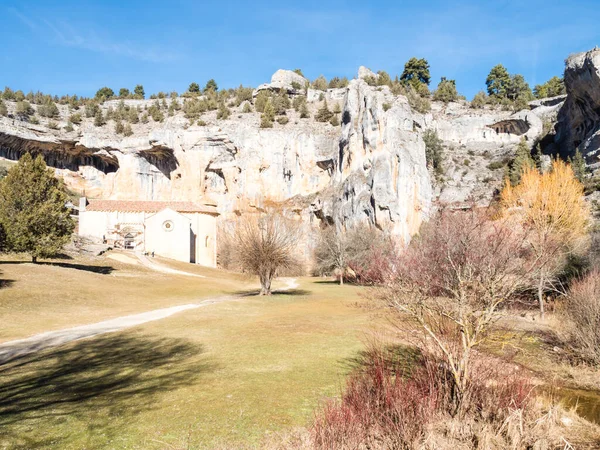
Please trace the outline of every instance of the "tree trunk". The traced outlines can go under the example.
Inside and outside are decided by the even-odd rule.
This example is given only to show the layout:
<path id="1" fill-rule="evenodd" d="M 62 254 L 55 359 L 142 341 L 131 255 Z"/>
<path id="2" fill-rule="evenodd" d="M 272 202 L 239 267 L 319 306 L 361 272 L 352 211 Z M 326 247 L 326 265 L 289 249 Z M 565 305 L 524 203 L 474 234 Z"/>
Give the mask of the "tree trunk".
<path id="1" fill-rule="evenodd" d="M 344 275 L 344 271 L 342 270 L 340 274 L 339 285 L 341 286 L 343 285 Z"/>
<path id="2" fill-rule="evenodd" d="M 271 295 L 271 278 L 264 276 L 265 277 L 260 277 L 261 285 L 261 290 L 259 295 Z"/>
<path id="3" fill-rule="evenodd" d="M 544 280 L 544 275 L 540 273 L 540 277 L 538 287 L 538 298 L 540 310 L 540 316 L 543 320 L 545 311 L 544 310 L 544 300 L 543 296 Z"/>
<path id="4" fill-rule="evenodd" d="M 37 256 L 32 256 L 32 263 L 36 264 L 37 262 Z"/>

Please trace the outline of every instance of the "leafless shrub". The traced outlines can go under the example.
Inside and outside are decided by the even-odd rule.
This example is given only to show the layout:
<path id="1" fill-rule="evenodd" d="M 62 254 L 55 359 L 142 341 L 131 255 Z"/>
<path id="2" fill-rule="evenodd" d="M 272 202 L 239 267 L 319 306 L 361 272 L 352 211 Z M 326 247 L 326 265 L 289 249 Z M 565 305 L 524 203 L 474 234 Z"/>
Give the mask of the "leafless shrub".
<path id="1" fill-rule="evenodd" d="M 574 282 L 569 290 L 564 308 L 564 314 L 568 322 L 567 329 L 567 338 L 570 345 L 579 357 L 585 361 L 600 366 L 600 269 L 594 269 L 585 277 Z"/>
<path id="2" fill-rule="evenodd" d="M 341 285 L 345 278 L 360 284 L 374 284 L 382 282 L 386 273 L 391 270 L 391 262 L 395 259 L 396 249 L 393 240 L 382 231 L 370 226 L 362 225 L 346 231 L 341 230 L 335 227 L 329 227 L 321 232 L 315 251 L 316 273 L 321 274 L 337 274 Z"/>
<path id="3" fill-rule="evenodd" d="M 461 412 L 466 405 L 464 401 L 469 394 L 474 351 L 485 339 L 490 327 L 502 314 L 501 305 L 521 287 L 528 283 L 531 270 L 525 251 L 524 238 L 518 227 L 511 227 L 506 222 L 490 221 L 484 211 L 456 212 L 445 211 L 424 227 L 421 236 L 415 239 L 394 265 L 395 273 L 385 286 L 378 291 L 376 295 L 402 316 L 408 315 L 419 324 L 431 344 L 429 350 L 444 360 L 454 382 L 453 399 L 457 412 Z"/>
<path id="4" fill-rule="evenodd" d="M 367 365 L 351 374 L 341 400 L 328 402 L 318 414 L 311 428 L 313 447 L 319 449 L 372 449 L 477 448 L 477 440 L 484 436 L 500 445 L 496 447 L 486 446 L 482 448 L 524 448 L 522 444 L 531 442 L 530 422 L 515 430 L 511 423 L 515 417 L 522 419 L 532 417 L 531 384 L 529 378 L 506 372 L 504 367 L 491 360 L 478 360 L 474 367 L 474 379 L 469 402 L 470 407 L 460 419 L 470 426 L 462 428 L 462 433 L 445 428 L 445 424 L 453 422 L 449 411 L 453 409 L 452 394 L 453 386 L 451 374 L 446 371 L 444 362 L 430 355 L 421 355 L 409 371 L 397 361 L 390 363 L 381 350 L 370 350 Z M 452 446 L 430 446 L 441 438 L 453 440 Z"/>
<path id="5" fill-rule="evenodd" d="M 258 276 L 261 284 L 260 295 L 270 295 L 272 279 L 281 271 L 295 267 L 298 262 L 296 251 L 300 235 L 298 226 L 291 221 L 278 214 L 273 213 L 261 215 L 254 214 L 243 217 L 232 225 L 229 239 L 228 259 L 243 270 Z"/>

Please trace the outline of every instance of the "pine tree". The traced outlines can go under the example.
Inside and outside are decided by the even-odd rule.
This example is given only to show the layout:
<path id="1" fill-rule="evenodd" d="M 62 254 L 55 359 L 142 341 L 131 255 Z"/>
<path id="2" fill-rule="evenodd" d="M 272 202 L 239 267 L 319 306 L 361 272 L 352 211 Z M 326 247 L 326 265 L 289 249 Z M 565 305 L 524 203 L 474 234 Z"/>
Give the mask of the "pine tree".
<path id="1" fill-rule="evenodd" d="M 319 122 L 328 122 L 331 118 L 333 114 L 329 109 L 328 106 L 327 101 L 325 100 L 322 107 L 319 109 L 315 117 L 315 119 Z"/>
<path id="2" fill-rule="evenodd" d="M 328 86 L 328 84 L 326 78 L 322 75 L 321 75 L 313 81 L 312 85 L 313 89 L 322 91 L 326 91 Z"/>
<path id="3" fill-rule="evenodd" d="M 585 178 L 586 170 L 586 164 L 584 159 L 578 148 L 577 148 L 574 156 L 572 160 L 569 156 L 569 161 L 572 167 L 575 176 L 579 182 L 583 183 Z"/>
<path id="4" fill-rule="evenodd" d="M 515 154 L 515 156 L 511 164 L 509 175 L 511 184 L 516 185 L 520 182 L 522 173 L 528 168 L 535 168 L 535 164 L 533 159 L 528 145 L 525 139 L 523 138 L 518 145 Z"/>
<path id="5" fill-rule="evenodd" d="M 269 98 L 265 104 L 263 113 L 261 116 L 261 121 L 260 128 L 273 128 L 273 122 L 275 115 L 275 111 L 270 98 Z"/>
<path id="6" fill-rule="evenodd" d="M 540 144 L 538 143 L 536 146 L 536 150 L 534 156 L 533 154 L 533 158 L 535 165 L 535 166 L 541 173 L 542 169 L 542 158 L 543 154 L 542 153 Z"/>
<path id="7" fill-rule="evenodd" d="M 535 97 L 539 99 L 548 97 L 552 97 L 562 95 L 566 93 L 566 91 L 563 79 L 555 76 L 543 84 L 535 86 L 534 91 Z"/>
<path id="8" fill-rule="evenodd" d="M 218 91 L 218 86 L 215 80 L 214 79 L 210 79 L 206 84 L 203 90 L 203 93 L 208 94 L 206 93 L 212 92 L 214 92 L 213 93 Z"/>
<path id="9" fill-rule="evenodd" d="M 136 97 L 143 99 L 144 99 L 145 95 L 145 93 L 143 85 L 136 85 L 134 89 L 134 93 Z"/>
<path id="10" fill-rule="evenodd" d="M 427 60 L 423 58 L 419 59 L 413 57 L 404 65 L 404 70 L 400 78 L 401 81 L 408 82 L 416 87 L 419 83 L 428 86 L 430 82 L 430 72 L 429 70 L 430 66 Z"/>
<path id="11" fill-rule="evenodd" d="M 488 95 L 497 97 L 498 98 L 502 98 L 506 97 L 509 88 L 511 83 L 511 78 L 507 70 L 502 64 L 498 64 L 492 68 L 486 80 L 486 84 L 488 92 Z"/>
<path id="12" fill-rule="evenodd" d="M 217 113 L 217 119 L 221 119 L 225 120 L 229 118 L 231 114 L 231 110 L 226 106 L 224 102 L 220 102 Z"/>
<path id="13" fill-rule="evenodd" d="M 472 109 L 483 109 L 486 104 L 487 104 L 488 100 L 487 96 L 484 91 L 479 91 L 473 98 L 470 105 Z"/>
<path id="14" fill-rule="evenodd" d="M 68 241 L 74 228 L 74 224 L 70 217 L 70 212 L 65 206 L 67 199 L 63 182 L 55 177 L 52 171 L 47 169 L 46 165 L 41 155 L 34 160 L 28 152 L 19 161 L 17 165 L 10 169 L 7 175 L 0 183 L 0 222 L 5 233 L 7 250 L 11 251 L 29 253 L 34 263 L 39 258 L 51 257 L 57 254 Z"/>
<path id="15" fill-rule="evenodd" d="M 446 103 L 458 101 L 458 93 L 456 88 L 456 84 L 455 80 L 450 80 L 442 77 L 440 82 L 433 96 L 434 100 Z"/>
<path id="16" fill-rule="evenodd" d="M 305 101 L 300 107 L 300 118 L 310 118 L 310 113 L 307 106 L 307 105 Z"/>
<path id="17" fill-rule="evenodd" d="M 94 125 L 98 127 L 100 127 L 104 125 L 105 121 L 101 110 L 99 109 L 98 109 L 94 117 Z"/>

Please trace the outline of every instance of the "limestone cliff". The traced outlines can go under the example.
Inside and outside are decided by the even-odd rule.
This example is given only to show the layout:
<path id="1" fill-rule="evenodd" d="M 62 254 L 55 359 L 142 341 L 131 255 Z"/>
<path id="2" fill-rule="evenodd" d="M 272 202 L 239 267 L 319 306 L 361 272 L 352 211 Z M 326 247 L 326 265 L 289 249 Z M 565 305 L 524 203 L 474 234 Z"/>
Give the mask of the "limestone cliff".
<path id="1" fill-rule="evenodd" d="M 383 229 L 388 229 L 405 239 L 416 231 L 432 200 L 431 184 L 426 167 L 423 142 L 412 122 L 424 120 L 412 113 L 404 97 L 395 98 L 386 90 L 381 91 L 360 80 L 353 80 L 347 89 L 333 89 L 324 94 L 332 109 L 339 102 L 343 123 L 341 127 L 302 118 L 292 109 L 287 112 L 290 123 L 261 130 L 259 113 L 241 114 L 241 107 L 227 120 L 217 120 L 214 111 L 203 116 L 207 126 L 191 125 L 180 113 L 168 118 L 164 122 L 134 125 L 134 135 L 126 138 L 115 134 L 111 124 L 97 128 L 87 119 L 71 133 L 32 124 L 14 118 L 0 118 L 0 156 L 14 160 L 25 152 L 42 153 L 73 190 L 98 198 L 125 199 L 213 201 L 225 216 L 252 208 L 266 208 L 279 203 L 315 226 L 322 220 L 347 226 L 367 221 Z M 309 106 L 314 114 L 320 103 L 319 95 L 309 91 Z M 126 100 L 130 106 L 148 106 L 152 101 Z M 61 105 L 61 128 L 66 125 L 67 109 Z M 285 84 L 285 78 L 279 74 L 275 84 Z M 117 102 L 104 102 L 103 108 L 115 107 Z M 385 112 L 383 106 L 387 102 L 394 106 Z"/>
<path id="2" fill-rule="evenodd" d="M 595 169 L 599 167 L 598 152 L 600 148 L 600 50 L 595 49 L 590 51 L 573 55 L 567 58 L 564 77 L 567 94 L 567 98 L 559 113 L 555 139 L 556 150 L 564 156 L 572 156 L 578 147 L 585 157 L 588 164 Z"/>
<path id="3" fill-rule="evenodd" d="M 444 203 L 459 203 L 471 200 L 487 201 L 500 183 L 502 171 L 490 163 L 506 160 L 523 136 L 532 144 L 542 135 L 543 121 L 552 119 L 562 104 L 542 105 L 514 114 L 496 109 L 473 110 L 466 103 L 434 104 L 431 113 L 421 114 L 412 110 L 405 96 L 393 94 L 387 86 L 370 86 L 363 78 L 377 76 L 363 67 L 345 89 L 330 89 L 325 92 L 308 89 L 305 93 L 312 116 L 326 99 L 330 108 L 340 107 L 341 126 L 303 118 L 291 108 L 285 112 L 290 122 L 267 129 L 260 128 L 260 113 L 242 113 L 242 106 L 232 106 L 232 115 L 227 119 L 217 119 L 215 110 L 203 114 L 204 127 L 189 122 L 180 110 L 160 123 L 152 121 L 133 125 L 133 136 L 116 135 L 114 122 L 97 128 L 91 119 L 85 119 L 71 131 L 64 131 L 70 111 L 60 104 L 60 119 L 54 128 L 18 120 L 13 104 L 8 101 L 9 117 L 0 118 L 0 157 L 16 160 L 23 152 L 42 153 L 73 190 L 95 198 L 118 199 L 207 201 L 217 203 L 219 210 L 225 217 L 254 208 L 265 209 L 278 205 L 313 227 L 325 223 L 346 226 L 367 222 L 407 240 L 432 211 L 434 199 Z M 426 129 L 435 129 L 445 144 L 444 177 L 436 181 L 427 170 L 422 134 Z M 303 77 L 288 71 L 278 71 L 268 83 L 258 88 L 296 96 Z M 153 104 L 155 100 L 125 100 L 126 106 L 143 110 Z M 118 107 L 118 99 L 102 104 L 103 111 Z M 182 97 L 163 101 L 183 103 Z"/>

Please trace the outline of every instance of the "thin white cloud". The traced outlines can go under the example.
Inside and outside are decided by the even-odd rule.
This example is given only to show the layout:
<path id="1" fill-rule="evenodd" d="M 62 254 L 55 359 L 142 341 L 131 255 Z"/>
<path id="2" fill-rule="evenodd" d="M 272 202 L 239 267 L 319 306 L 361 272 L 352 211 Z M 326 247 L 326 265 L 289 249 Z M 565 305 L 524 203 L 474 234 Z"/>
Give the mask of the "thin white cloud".
<path id="1" fill-rule="evenodd" d="M 86 50 L 93 52 L 120 56 L 142 61 L 158 63 L 170 62 L 180 59 L 181 55 L 170 50 L 162 50 L 155 47 L 147 47 L 127 41 L 117 41 L 107 36 L 103 33 L 99 33 L 93 30 L 79 31 L 65 21 L 53 21 L 46 19 L 37 20 L 20 12 L 15 8 L 11 7 L 7 9 L 32 31 L 38 33 L 51 31 L 54 43 L 61 46 Z"/>
<path id="2" fill-rule="evenodd" d="M 9 11 L 13 14 L 24 24 L 32 31 L 36 31 L 38 27 L 37 26 L 35 22 L 25 15 L 21 13 L 16 9 L 12 7 L 9 7 L 8 10 Z"/>
<path id="3" fill-rule="evenodd" d="M 171 51 L 161 51 L 154 48 L 145 49 L 133 43 L 125 41 L 121 42 L 117 42 L 107 37 L 102 37 L 96 32 L 92 30 L 83 33 L 75 29 L 66 22 L 54 23 L 44 19 L 44 24 L 53 32 L 56 42 L 60 45 L 67 47 L 82 49 L 105 54 L 122 56 L 143 61 L 161 63 L 173 61 L 179 59 L 180 55 Z"/>

